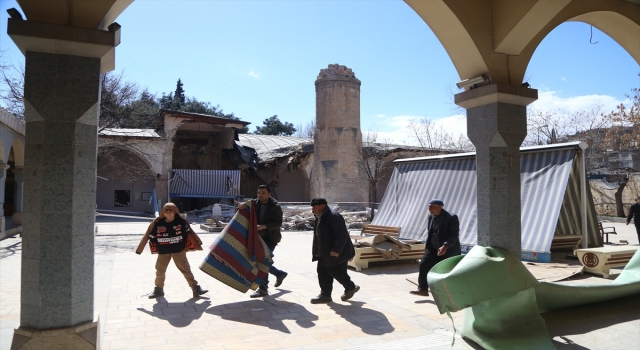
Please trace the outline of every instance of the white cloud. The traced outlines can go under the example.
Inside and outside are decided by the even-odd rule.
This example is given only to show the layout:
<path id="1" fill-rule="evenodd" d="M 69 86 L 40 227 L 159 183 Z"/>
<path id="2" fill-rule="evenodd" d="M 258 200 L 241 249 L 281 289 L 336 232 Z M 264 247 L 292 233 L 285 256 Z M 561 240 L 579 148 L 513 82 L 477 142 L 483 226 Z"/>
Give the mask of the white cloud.
<path id="1" fill-rule="evenodd" d="M 387 119 L 381 124 L 376 124 L 372 131 L 376 132 L 378 142 L 389 142 L 397 144 L 403 144 L 417 146 L 418 144 L 414 134 L 410 131 L 409 126 L 412 120 L 419 121 L 423 116 L 407 116 L 399 115 Z M 457 137 L 459 134 L 466 135 L 466 117 L 463 115 L 454 115 L 438 119 L 433 119 L 434 124 L 438 128 L 442 127 L 447 132 Z M 364 128 L 362 132 L 365 134 L 370 130 Z"/>
<path id="2" fill-rule="evenodd" d="M 564 77 L 561 77 L 562 82 L 563 81 L 567 81 L 568 80 Z"/>
<path id="3" fill-rule="evenodd" d="M 589 111 L 597 106 L 601 106 L 603 112 L 607 112 L 621 103 L 628 103 L 628 100 L 622 101 L 613 96 L 603 95 L 592 95 L 569 97 L 560 97 L 556 91 L 540 91 L 538 100 L 530 105 L 533 110 L 555 112 L 561 111 L 569 113 L 581 111 Z M 370 130 L 376 131 L 378 142 L 390 142 L 398 144 L 417 145 L 415 137 L 408 128 L 411 120 L 419 121 L 423 116 L 400 115 L 382 118 L 379 114 L 374 126 L 368 128 L 364 124 L 361 129 L 364 135 Z M 463 113 L 449 116 L 432 120 L 437 128 L 441 127 L 456 138 L 460 135 L 466 135 L 467 130 L 466 117 Z"/>
<path id="4" fill-rule="evenodd" d="M 590 95 L 570 97 L 559 97 L 557 91 L 540 91 L 538 100 L 531 104 L 530 108 L 538 111 L 547 112 L 556 112 L 561 111 L 571 113 L 582 111 L 589 111 L 601 105 L 603 113 L 613 110 L 619 103 L 627 102 L 619 100 L 615 97 L 606 95 Z"/>
<path id="5" fill-rule="evenodd" d="M 248 74 L 249 76 L 257 79 L 260 78 L 260 73 L 256 72 L 253 70 L 251 70 Z"/>
<path id="6" fill-rule="evenodd" d="M 375 117 L 378 118 L 382 118 L 386 117 L 386 114 L 376 114 Z"/>

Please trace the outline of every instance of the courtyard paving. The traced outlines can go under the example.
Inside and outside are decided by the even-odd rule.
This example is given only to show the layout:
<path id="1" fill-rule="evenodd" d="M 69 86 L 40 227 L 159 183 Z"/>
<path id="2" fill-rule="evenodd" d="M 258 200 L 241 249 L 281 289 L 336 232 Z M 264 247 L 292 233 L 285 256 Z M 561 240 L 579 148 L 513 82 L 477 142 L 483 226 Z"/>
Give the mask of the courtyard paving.
<path id="1" fill-rule="evenodd" d="M 416 297 L 407 292 L 416 287 L 406 280 L 417 278 L 417 264 L 413 262 L 398 262 L 371 264 L 371 268 L 358 272 L 350 270 L 351 279 L 362 288 L 351 301 L 340 302 L 341 287 L 336 283 L 332 304 L 313 305 L 308 301 L 319 293 L 314 264 L 311 260 L 311 232 L 285 232 L 275 255 L 276 266 L 290 273 L 281 287 L 270 289 L 271 294 L 263 299 L 252 299 L 216 281 L 197 269 L 206 252 L 195 252 L 188 255 L 195 277 L 202 286 L 209 289 L 208 298 L 193 298 L 185 280 L 173 265 L 169 266 L 164 298 L 148 299 L 145 295 L 153 290 L 155 257 L 147 250 L 141 255 L 135 255 L 134 250 L 147 224 L 127 222 L 100 222 L 96 233 L 95 314 L 100 321 L 102 349 L 424 349 L 469 349 L 473 348 L 456 335 L 454 346 L 454 327 L 459 330 L 462 322 L 462 312 L 453 314 L 453 324 L 447 315 L 440 315 L 432 298 Z M 549 313 L 544 316 L 556 346 L 562 349 L 627 349 L 640 348 L 640 298 L 632 297 L 575 310 Z M 21 237 L 14 237 L 0 241 L 0 349 L 9 349 L 14 329 L 19 326 Z M 628 239 L 630 244 L 638 244 L 633 227 L 612 223 L 621 234 L 613 240 Z M 576 283 L 610 281 L 588 275 L 580 275 L 575 278 Z M 204 242 L 205 249 L 216 236 L 197 230 Z"/>

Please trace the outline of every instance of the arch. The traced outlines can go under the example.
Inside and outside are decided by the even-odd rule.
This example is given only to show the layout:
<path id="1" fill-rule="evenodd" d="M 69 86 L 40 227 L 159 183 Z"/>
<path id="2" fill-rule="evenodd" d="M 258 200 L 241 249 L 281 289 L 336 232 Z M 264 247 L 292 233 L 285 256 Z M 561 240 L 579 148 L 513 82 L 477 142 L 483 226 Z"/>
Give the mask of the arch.
<path id="1" fill-rule="evenodd" d="M 461 79 L 468 79 L 489 72 L 487 65 L 478 47 L 457 14 L 442 0 L 431 0 L 427 1 L 419 0 L 404 0 L 424 21 L 430 28 L 442 44 L 453 63 Z"/>
<path id="2" fill-rule="evenodd" d="M 580 21 L 594 26 L 609 36 L 620 45 L 633 57 L 636 62 L 640 65 L 640 25 L 624 15 L 610 11 L 595 11 L 576 16 L 567 21 Z"/>
<path id="3" fill-rule="evenodd" d="M 102 145 L 98 146 L 98 154 L 100 151 L 100 149 L 113 148 L 123 152 L 129 153 L 133 155 L 143 161 L 143 162 L 149 170 L 150 175 L 153 176 L 157 173 L 157 169 L 153 165 L 146 155 L 136 149 L 119 144 L 110 144 L 108 145 Z"/>
<path id="4" fill-rule="evenodd" d="M 18 167 L 23 167 L 24 165 L 24 155 L 25 151 L 24 146 L 22 139 L 18 138 L 16 138 L 13 143 L 11 147 L 12 151 L 13 149 L 15 166 Z"/>

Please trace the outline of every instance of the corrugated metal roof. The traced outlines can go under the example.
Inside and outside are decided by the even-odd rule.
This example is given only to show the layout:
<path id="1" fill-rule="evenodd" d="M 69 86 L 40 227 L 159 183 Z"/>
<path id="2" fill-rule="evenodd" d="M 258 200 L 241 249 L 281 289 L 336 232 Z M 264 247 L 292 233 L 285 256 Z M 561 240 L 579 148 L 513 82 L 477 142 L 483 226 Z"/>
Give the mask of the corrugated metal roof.
<path id="1" fill-rule="evenodd" d="M 156 133 L 154 129 L 140 129 L 118 128 L 105 128 L 100 131 L 98 135 L 105 136 L 115 136 L 134 137 L 157 138 L 161 138 L 161 136 Z"/>
<path id="2" fill-rule="evenodd" d="M 239 134 L 239 140 L 234 142 L 241 146 L 254 149 L 258 156 L 260 162 L 263 162 L 293 154 L 297 148 L 305 144 L 313 144 L 313 139 L 309 138 L 303 138 L 284 136 L 246 134 Z"/>

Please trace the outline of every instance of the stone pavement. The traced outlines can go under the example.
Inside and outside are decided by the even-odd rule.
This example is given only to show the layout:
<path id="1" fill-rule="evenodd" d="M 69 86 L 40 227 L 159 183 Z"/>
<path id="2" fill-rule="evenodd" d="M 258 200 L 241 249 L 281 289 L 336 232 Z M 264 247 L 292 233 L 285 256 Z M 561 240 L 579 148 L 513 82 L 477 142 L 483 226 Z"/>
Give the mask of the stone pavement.
<path id="1" fill-rule="evenodd" d="M 197 269 L 207 251 L 188 254 L 194 275 L 200 284 L 209 290 L 208 298 L 194 299 L 185 280 L 172 264 L 168 270 L 164 297 L 153 301 L 144 296 L 153 290 L 155 257 L 147 250 L 141 255 L 135 255 L 134 250 L 147 223 L 118 222 L 114 223 L 98 223 L 96 242 L 95 314 L 100 318 L 102 349 L 401 349 L 450 349 L 453 336 L 452 323 L 448 316 L 439 314 L 432 298 L 423 298 L 407 294 L 415 286 L 405 280 L 417 278 L 417 264 L 413 262 L 396 262 L 376 264 L 360 273 L 350 270 L 351 279 L 362 288 L 350 301 L 340 302 L 341 288 L 336 282 L 332 304 L 311 305 L 308 300 L 319 293 L 314 263 L 310 261 L 311 234 L 307 232 L 285 232 L 281 243 L 275 252 L 275 265 L 289 273 L 281 287 L 270 289 L 271 295 L 263 299 L 252 299 L 218 282 Z M 626 298 L 576 310 L 572 309 L 544 314 L 548 327 L 559 349 L 632 349 L 640 344 L 640 298 Z M 0 241 L 0 349 L 9 349 L 14 329 L 19 326 L 20 272 L 21 238 L 15 237 Z M 613 223 L 621 234 L 619 238 L 629 239 L 631 244 L 638 244 L 632 226 Z M 580 283 L 606 280 L 591 275 L 579 275 L 574 283 Z M 199 232 L 206 248 L 215 239 L 215 234 L 206 234 Z M 472 349 L 470 345 L 457 337 L 453 349 Z M 461 326 L 462 312 L 452 314 L 456 329 Z M 574 322 L 578 313 L 580 322 Z"/>

